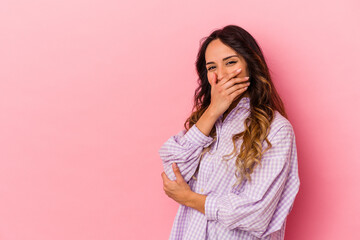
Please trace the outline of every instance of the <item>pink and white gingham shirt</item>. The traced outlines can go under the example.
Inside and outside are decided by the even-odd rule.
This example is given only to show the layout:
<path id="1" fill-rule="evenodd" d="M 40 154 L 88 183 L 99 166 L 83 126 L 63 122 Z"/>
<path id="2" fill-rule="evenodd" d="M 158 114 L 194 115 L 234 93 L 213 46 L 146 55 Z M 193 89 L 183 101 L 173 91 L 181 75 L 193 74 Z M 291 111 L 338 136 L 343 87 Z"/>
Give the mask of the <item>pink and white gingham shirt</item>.
<path id="1" fill-rule="evenodd" d="M 244 128 L 243 123 L 250 111 L 250 101 L 249 97 L 243 97 L 235 108 L 229 113 L 224 122 L 222 122 L 223 114 L 219 117 L 215 124 L 217 136 L 215 139 L 202 133 L 195 124 L 187 131 L 183 130 L 171 137 L 161 146 L 159 153 L 163 163 L 165 173 L 172 180 L 176 180 L 171 164 L 176 162 L 184 178 L 194 192 L 207 196 L 205 204 L 205 214 L 184 205 L 180 205 L 175 218 L 169 240 L 199 240 L 212 239 L 230 240 L 234 239 L 249 240 L 284 240 L 286 220 L 291 210 L 300 185 L 298 171 L 297 154 L 294 131 L 289 121 L 276 111 L 274 119 L 270 127 L 268 138 L 272 146 L 262 157 L 262 167 L 257 165 L 251 175 L 252 183 L 246 180 L 238 187 L 231 187 L 236 182 L 235 169 L 235 156 L 227 162 L 221 161 L 221 156 L 231 153 L 233 149 L 232 135 L 242 132 Z M 203 148 L 211 145 L 211 149 L 203 157 L 200 162 L 200 155 Z M 237 150 L 239 150 L 242 140 L 238 140 Z M 200 166 L 199 171 L 194 175 L 199 162 Z M 266 149 L 267 145 L 265 141 L 262 146 Z M 197 180 L 192 178 L 193 174 Z"/>

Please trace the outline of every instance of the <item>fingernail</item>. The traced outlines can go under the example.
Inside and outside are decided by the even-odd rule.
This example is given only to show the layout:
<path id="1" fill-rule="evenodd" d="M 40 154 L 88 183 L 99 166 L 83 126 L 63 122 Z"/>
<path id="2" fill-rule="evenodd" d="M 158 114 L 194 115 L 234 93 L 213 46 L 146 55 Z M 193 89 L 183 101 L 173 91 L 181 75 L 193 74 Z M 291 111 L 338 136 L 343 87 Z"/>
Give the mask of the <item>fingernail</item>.
<path id="1" fill-rule="evenodd" d="M 240 69 L 237 69 L 236 72 L 240 72 L 241 71 L 241 67 Z"/>
<path id="2" fill-rule="evenodd" d="M 250 77 L 245 77 L 246 80 L 250 79 L 248 78 Z"/>

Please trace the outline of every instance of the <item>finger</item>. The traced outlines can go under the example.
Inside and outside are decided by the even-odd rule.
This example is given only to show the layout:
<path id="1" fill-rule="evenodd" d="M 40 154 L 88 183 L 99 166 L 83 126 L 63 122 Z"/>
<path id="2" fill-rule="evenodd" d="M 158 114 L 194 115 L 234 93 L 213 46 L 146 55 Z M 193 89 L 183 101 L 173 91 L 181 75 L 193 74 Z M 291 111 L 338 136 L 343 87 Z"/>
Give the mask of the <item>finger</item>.
<path id="1" fill-rule="evenodd" d="M 234 81 L 237 83 L 245 83 L 249 82 L 250 83 L 249 79 L 248 75 L 247 77 L 236 78 L 232 78 L 236 80 Z"/>
<path id="2" fill-rule="evenodd" d="M 222 85 L 226 83 L 226 82 L 234 77 L 239 74 L 242 70 L 241 68 L 238 69 L 232 72 L 226 76 L 220 81 L 219 82 L 220 85 Z"/>
<path id="3" fill-rule="evenodd" d="M 231 86 L 227 89 L 224 91 L 228 94 L 226 95 L 229 95 L 235 91 L 241 88 L 249 87 L 250 86 L 250 82 L 244 82 L 240 83 L 235 83 L 235 84 Z"/>
<path id="4" fill-rule="evenodd" d="M 250 85 L 249 78 L 250 77 L 244 77 L 240 78 L 233 78 L 224 84 L 223 84 L 222 88 L 226 90 L 227 89 L 229 89 L 233 87 L 234 86 L 240 85 L 241 84 L 245 84 Z"/>
<path id="5" fill-rule="evenodd" d="M 162 171 L 161 175 L 163 180 L 163 182 L 171 181 L 167 176 L 164 171 L 163 173 Z"/>
<path id="6" fill-rule="evenodd" d="M 247 90 L 249 88 L 247 87 L 241 87 L 241 88 L 236 90 L 230 94 L 231 99 L 235 99 L 235 97 L 241 94 Z"/>
<path id="7" fill-rule="evenodd" d="M 176 177 L 176 180 L 183 180 L 183 178 L 179 169 L 176 163 L 173 163 L 172 165 L 174 173 Z"/>

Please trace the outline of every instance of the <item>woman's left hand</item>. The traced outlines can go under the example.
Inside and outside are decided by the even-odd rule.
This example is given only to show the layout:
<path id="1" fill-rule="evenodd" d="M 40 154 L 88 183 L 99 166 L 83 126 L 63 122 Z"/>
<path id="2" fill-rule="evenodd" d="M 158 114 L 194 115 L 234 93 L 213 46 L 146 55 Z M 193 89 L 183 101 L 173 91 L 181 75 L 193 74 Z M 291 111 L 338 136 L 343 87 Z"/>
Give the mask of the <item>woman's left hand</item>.
<path id="1" fill-rule="evenodd" d="M 181 174 L 179 169 L 176 164 L 177 163 L 173 163 L 172 165 L 174 173 L 176 177 L 176 181 L 171 181 L 163 171 L 161 174 L 163 181 L 163 188 L 166 194 L 171 198 L 180 204 L 185 205 L 189 202 L 192 191 L 190 187 L 184 179 Z"/>

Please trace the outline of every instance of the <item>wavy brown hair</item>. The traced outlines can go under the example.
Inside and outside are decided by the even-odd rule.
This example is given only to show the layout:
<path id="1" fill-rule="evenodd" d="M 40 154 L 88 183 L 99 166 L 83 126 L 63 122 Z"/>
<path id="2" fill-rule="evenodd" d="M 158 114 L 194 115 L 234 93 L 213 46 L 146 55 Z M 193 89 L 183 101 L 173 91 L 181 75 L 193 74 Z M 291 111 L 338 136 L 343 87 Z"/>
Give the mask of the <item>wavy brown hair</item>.
<path id="1" fill-rule="evenodd" d="M 269 133 L 270 126 L 275 114 L 275 110 L 286 118 L 287 116 L 283 103 L 273 84 L 268 67 L 261 49 L 254 38 L 244 29 L 235 25 L 229 25 L 214 31 L 209 36 L 202 39 L 196 62 L 196 68 L 198 76 L 198 86 L 195 91 L 194 102 L 191 115 L 189 116 L 184 124 L 186 131 L 196 123 L 211 103 L 211 86 L 208 81 L 205 57 L 205 52 L 210 42 L 217 39 L 234 50 L 245 59 L 248 69 L 250 85 L 247 90 L 248 95 L 250 99 L 250 112 L 244 123 L 244 131 L 233 135 L 232 140 L 235 149 L 225 157 L 236 156 L 236 169 L 235 174 L 238 180 L 235 184 L 240 184 L 245 177 L 251 182 L 250 175 L 258 164 L 261 164 L 261 156 L 272 146 L 267 137 Z M 243 140 L 238 153 L 235 141 L 242 138 Z M 216 130 L 214 125 L 209 135 L 216 140 Z M 211 145 L 202 150 L 201 157 L 210 149 Z M 262 144 L 265 140 L 268 147 L 264 150 Z"/>

